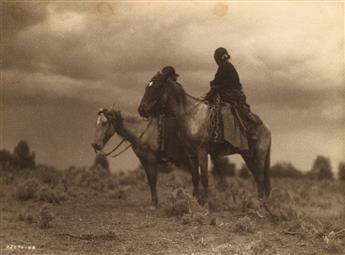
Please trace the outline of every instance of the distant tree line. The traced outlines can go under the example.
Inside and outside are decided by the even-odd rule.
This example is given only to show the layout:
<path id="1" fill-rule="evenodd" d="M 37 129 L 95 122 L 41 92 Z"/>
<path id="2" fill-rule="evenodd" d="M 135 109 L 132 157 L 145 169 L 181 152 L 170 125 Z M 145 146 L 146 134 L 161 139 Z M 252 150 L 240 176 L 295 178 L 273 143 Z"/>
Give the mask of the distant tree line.
<path id="1" fill-rule="evenodd" d="M 44 165 L 39 164 L 37 165 L 35 161 L 35 153 L 31 151 L 31 150 L 27 142 L 22 140 L 14 147 L 13 152 L 4 149 L 0 150 L 0 170 L 2 169 L 6 170 L 13 169 L 34 169 L 39 168 Z M 109 163 L 105 155 L 101 154 L 97 154 L 95 158 L 93 166 L 99 167 L 105 170 L 109 171 Z"/>
<path id="2" fill-rule="evenodd" d="M 286 162 L 278 162 L 273 165 L 270 170 L 271 177 L 284 178 L 299 178 L 324 179 L 334 179 L 334 175 L 332 170 L 331 165 L 330 159 L 324 156 L 318 155 L 314 161 L 310 170 L 305 173 L 299 169 L 296 168 L 292 163 Z M 212 171 L 214 175 L 219 176 L 233 176 L 237 175 L 242 178 L 249 178 L 251 174 L 247 167 L 243 164 L 240 169 L 236 169 L 236 165 L 229 161 L 227 157 L 220 158 L 213 158 L 213 164 Z M 345 162 L 341 162 L 338 167 L 338 179 L 345 181 Z"/>
<path id="3" fill-rule="evenodd" d="M 292 163 L 286 162 L 278 162 L 271 167 L 270 172 L 272 177 L 285 178 L 300 178 L 325 179 L 334 179 L 334 175 L 331 166 L 330 158 L 320 155 L 318 155 L 314 161 L 310 170 L 305 173 L 295 167 Z M 22 140 L 15 146 L 12 153 L 4 149 L 0 151 L 0 168 L 4 169 L 8 168 L 25 169 L 34 169 L 36 166 L 35 157 L 35 153 L 31 151 L 27 142 Z M 248 178 L 252 175 L 244 163 L 241 168 L 237 169 L 235 164 L 229 161 L 227 157 L 216 157 L 211 159 L 213 162 L 212 173 L 217 176 L 233 176 L 237 175 L 242 178 Z M 98 154 L 95 159 L 94 166 L 97 166 L 109 171 L 109 163 L 107 159 L 104 155 Z M 338 166 L 338 179 L 345 181 L 345 162 L 341 162 Z"/>
<path id="4" fill-rule="evenodd" d="M 12 153 L 6 150 L 0 150 L 0 166 L 3 168 L 13 167 L 18 169 L 22 169 L 27 168 L 31 169 L 35 168 L 36 165 L 35 160 L 35 153 L 30 151 L 29 145 L 28 145 L 26 141 L 20 141 L 15 147 Z"/>

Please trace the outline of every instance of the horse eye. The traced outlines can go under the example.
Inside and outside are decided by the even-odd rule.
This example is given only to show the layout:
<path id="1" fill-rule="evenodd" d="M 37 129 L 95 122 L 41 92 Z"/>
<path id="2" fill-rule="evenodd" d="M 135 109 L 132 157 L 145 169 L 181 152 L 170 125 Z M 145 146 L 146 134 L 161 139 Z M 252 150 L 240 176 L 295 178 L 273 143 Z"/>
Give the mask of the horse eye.
<path id="1" fill-rule="evenodd" d="M 154 83 L 154 81 L 150 81 L 148 85 L 148 87 L 151 87 Z"/>

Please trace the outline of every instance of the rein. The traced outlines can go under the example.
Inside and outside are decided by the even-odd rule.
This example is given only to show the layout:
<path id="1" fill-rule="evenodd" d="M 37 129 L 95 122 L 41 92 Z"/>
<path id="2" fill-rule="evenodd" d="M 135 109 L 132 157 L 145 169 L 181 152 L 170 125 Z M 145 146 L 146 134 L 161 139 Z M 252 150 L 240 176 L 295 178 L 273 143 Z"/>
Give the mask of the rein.
<path id="1" fill-rule="evenodd" d="M 115 148 L 111 150 L 111 151 L 107 153 L 103 152 L 105 156 L 109 156 L 110 155 L 120 147 L 125 141 L 124 137 L 116 147 L 115 145 Z"/>
<path id="2" fill-rule="evenodd" d="M 191 95 L 186 92 L 184 92 L 187 96 L 195 100 L 200 102 L 204 102 L 205 100 L 202 98 L 198 98 Z"/>
<path id="3" fill-rule="evenodd" d="M 126 151 L 131 147 L 132 147 L 132 144 L 131 143 L 124 148 L 124 149 L 117 153 L 113 155 L 112 154 L 112 158 L 116 158 L 117 157 Z M 143 131 L 139 136 L 139 138 L 143 138 L 142 137 L 145 133 L 151 124 L 152 122 L 152 120 L 150 120 L 147 124 L 144 130 Z M 123 139 L 117 147 L 119 147 L 123 141 L 125 141 L 124 137 Z"/>
<path id="4" fill-rule="evenodd" d="M 124 137 L 119 143 L 119 144 L 114 147 L 110 152 L 106 153 L 103 152 L 105 156 L 109 156 L 110 155 L 118 149 L 126 140 Z M 128 145 L 123 149 L 119 152 L 113 155 L 112 154 L 112 158 L 116 158 L 117 157 L 126 151 L 131 147 L 132 147 L 132 145 L 131 143 Z M 145 133 L 151 124 L 152 122 L 152 118 L 147 124 L 144 130 L 140 133 L 139 138 L 143 138 L 142 137 Z"/>
<path id="5" fill-rule="evenodd" d="M 173 119 L 177 119 L 186 115 L 190 113 L 197 108 L 200 104 L 205 102 L 207 100 L 201 99 L 203 98 L 198 98 L 191 95 L 186 92 L 184 92 L 186 96 L 187 96 L 193 99 L 198 102 L 187 111 L 183 111 L 185 112 L 174 117 L 169 116 L 169 118 Z"/>

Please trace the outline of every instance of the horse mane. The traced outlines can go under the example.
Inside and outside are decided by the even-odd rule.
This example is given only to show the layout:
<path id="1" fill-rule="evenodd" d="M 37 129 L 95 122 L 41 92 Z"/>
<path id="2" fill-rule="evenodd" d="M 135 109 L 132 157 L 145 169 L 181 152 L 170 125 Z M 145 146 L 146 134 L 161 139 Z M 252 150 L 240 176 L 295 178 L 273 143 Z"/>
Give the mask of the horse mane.
<path id="1" fill-rule="evenodd" d="M 113 120 L 117 122 L 123 122 L 124 125 L 133 130 L 139 129 L 149 121 L 141 117 L 137 115 L 126 111 L 122 111 L 118 109 L 111 109 L 109 110 L 105 109 L 105 110 L 108 114 L 112 115 Z M 129 123 L 129 127 L 128 125 Z"/>
<path id="2" fill-rule="evenodd" d="M 172 88 L 172 89 L 176 98 L 177 98 L 178 102 L 182 104 L 185 109 L 187 105 L 187 98 L 191 99 L 191 100 L 196 102 L 197 103 L 206 101 L 204 99 L 195 97 L 186 92 L 182 85 L 179 83 L 170 79 L 170 82 L 174 85 L 170 87 Z"/>

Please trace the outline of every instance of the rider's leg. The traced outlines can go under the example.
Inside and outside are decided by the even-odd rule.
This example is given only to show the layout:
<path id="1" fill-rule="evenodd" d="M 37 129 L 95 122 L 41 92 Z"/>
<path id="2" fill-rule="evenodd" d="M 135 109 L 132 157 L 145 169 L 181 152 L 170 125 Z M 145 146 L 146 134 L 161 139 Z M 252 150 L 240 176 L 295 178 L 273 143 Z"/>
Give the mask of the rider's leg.
<path id="1" fill-rule="evenodd" d="M 159 144 L 158 153 L 158 161 L 161 163 L 166 163 L 169 161 L 166 154 L 165 134 L 166 130 L 165 124 L 165 115 L 161 114 L 158 118 L 158 124 L 159 128 L 158 137 L 158 146 Z"/>

